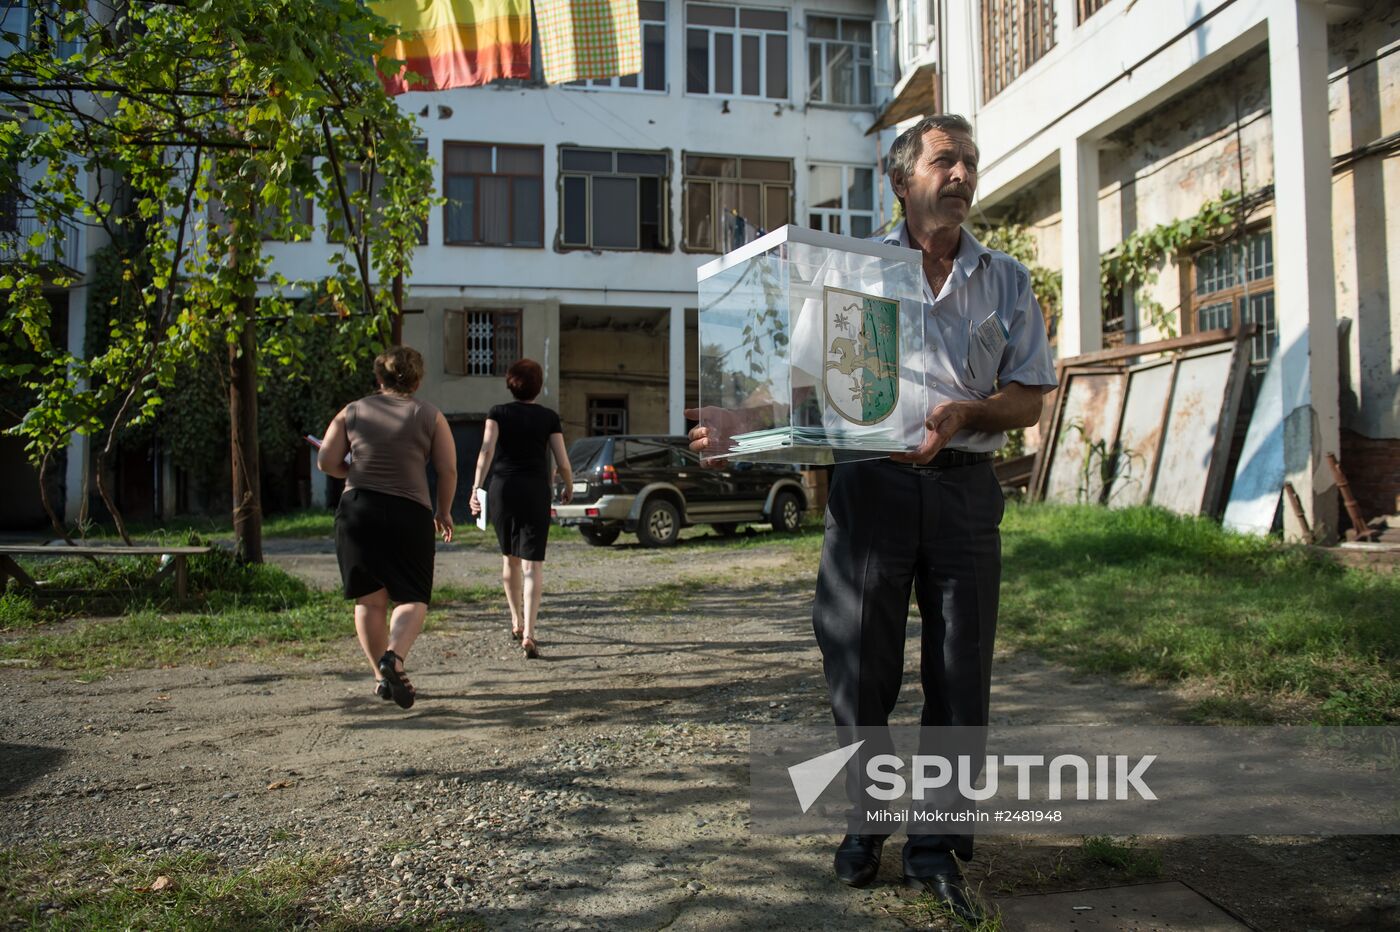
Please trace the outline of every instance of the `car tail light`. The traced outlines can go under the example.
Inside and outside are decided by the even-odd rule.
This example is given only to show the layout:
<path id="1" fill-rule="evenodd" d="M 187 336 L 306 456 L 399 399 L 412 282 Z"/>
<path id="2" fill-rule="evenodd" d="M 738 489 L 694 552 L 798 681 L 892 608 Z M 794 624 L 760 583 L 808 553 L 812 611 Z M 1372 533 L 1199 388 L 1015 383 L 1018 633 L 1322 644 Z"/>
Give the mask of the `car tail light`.
<path id="1" fill-rule="evenodd" d="M 587 508 L 585 512 L 586 516 L 591 517 L 597 517 L 601 514 L 598 508 Z"/>
<path id="2" fill-rule="evenodd" d="M 551 518 L 557 518 L 558 516 L 557 509 L 552 507 L 551 506 L 550 513 Z"/>
<path id="3" fill-rule="evenodd" d="M 614 465 L 603 465 L 600 470 L 600 479 L 602 483 L 609 483 L 616 484 L 618 481 L 618 475 Z"/>

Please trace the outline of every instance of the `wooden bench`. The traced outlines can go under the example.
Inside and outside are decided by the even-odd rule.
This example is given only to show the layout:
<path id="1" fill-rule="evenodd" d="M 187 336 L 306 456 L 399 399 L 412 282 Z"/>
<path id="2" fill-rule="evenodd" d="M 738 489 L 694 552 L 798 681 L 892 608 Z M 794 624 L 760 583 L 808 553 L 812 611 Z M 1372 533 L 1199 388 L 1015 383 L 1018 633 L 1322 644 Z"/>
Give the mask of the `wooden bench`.
<path id="1" fill-rule="evenodd" d="M 213 548 L 206 546 L 139 545 L 135 546 L 82 544 L 73 546 L 61 545 L 0 545 L 0 592 L 4 591 L 11 577 L 15 580 L 19 588 L 47 596 L 86 594 L 86 590 L 58 591 L 37 582 L 15 561 L 15 556 L 78 557 L 130 556 L 167 556 L 171 558 L 153 577 L 152 582 L 157 584 L 164 578 L 173 574 L 177 599 L 182 601 L 187 598 L 188 582 L 187 557 L 207 553 Z"/>

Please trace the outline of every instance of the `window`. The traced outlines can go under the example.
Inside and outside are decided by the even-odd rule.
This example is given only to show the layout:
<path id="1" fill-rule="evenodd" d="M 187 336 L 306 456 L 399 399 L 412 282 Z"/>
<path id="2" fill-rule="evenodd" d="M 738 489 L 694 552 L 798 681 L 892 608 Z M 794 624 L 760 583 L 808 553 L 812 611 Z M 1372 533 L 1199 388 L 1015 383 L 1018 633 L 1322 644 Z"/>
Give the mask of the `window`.
<path id="1" fill-rule="evenodd" d="M 1256 324 L 1258 329 L 1251 341 L 1251 362 L 1257 366 L 1266 363 L 1277 346 L 1278 334 L 1274 303 L 1273 262 L 1271 229 L 1265 229 L 1247 233 L 1244 238 L 1207 249 L 1194 257 L 1191 267 L 1191 300 L 1196 331 L 1234 327 L 1236 321 Z"/>
<path id="2" fill-rule="evenodd" d="M 788 16 L 785 10 L 709 5 L 691 3 L 686 5 L 686 90 L 690 95 L 743 96 L 782 100 L 788 99 Z"/>
<path id="3" fill-rule="evenodd" d="M 447 374 L 471 376 L 504 376 L 509 367 L 521 357 L 521 312 L 517 309 L 507 310 L 451 310 L 446 312 L 444 320 L 444 370 Z"/>
<path id="4" fill-rule="evenodd" d="M 667 218 L 669 165 L 666 153 L 560 147 L 561 180 L 560 243 L 566 248 L 577 248 L 658 251 L 668 249 L 670 242 Z"/>
<path id="5" fill-rule="evenodd" d="M 821 16 L 808 16 L 809 100 L 815 103 L 866 106 L 872 104 L 872 25 L 870 21 Z"/>
<path id="6" fill-rule="evenodd" d="M 1077 22 L 1081 24 L 1091 16 L 1108 4 L 1111 0 L 1076 0 Z"/>
<path id="7" fill-rule="evenodd" d="M 543 147 L 446 142 L 444 163 L 445 227 L 444 243 L 454 245 L 479 245 L 543 247 Z"/>
<path id="8" fill-rule="evenodd" d="M 872 236 L 876 223 L 874 192 L 875 168 L 858 166 L 813 164 L 809 168 L 808 202 L 808 226 L 815 229 L 861 238 Z"/>
<path id="9" fill-rule="evenodd" d="M 364 169 L 362 165 L 352 163 L 345 166 L 344 171 L 345 189 L 347 198 L 352 197 L 361 190 L 364 183 Z M 379 194 L 382 189 L 383 177 L 376 170 L 372 176 L 373 193 L 371 200 L 371 211 L 377 211 L 383 204 Z M 333 219 L 329 225 L 329 238 L 331 242 L 344 242 L 344 225 L 338 221 Z M 426 218 L 420 223 L 418 245 L 425 245 L 429 242 Z M 413 144 L 426 158 L 427 152 L 427 140 L 415 140 Z M 356 223 L 357 229 L 363 221 L 360 210 L 356 209 Z M 307 218 L 311 216 L 312 205 L 308 199 L 305 209 Z M 339 205 L 339 191 L 332 191 L 333 202 Z"/>
<path id="10" fill-rule="evenodd" d="M 18 227 L 20 196 L 19 170 L 17 161 L 0 162 L 0 233 L 18 233 Z"/>
<path id="11" fill-rule="evenodd" d="M 639 0 L 638 4 L 642 43 L 643 66 L 640 74 L 603 79 L 583 80 L 567 83 L 567 87 L 611 88 L 616 90 L 665 93 L 667 89 L 666 76 L 666 21 L 664 0 Z"/>
<path id="12" fill-rule="evenodd" d="M 84 43 L 81 38 L 64 39 L 62 35 L 64 25 L 68 18 L 68 10 L 54 0 L 30 0 L 26 2 L 7 3 L 0 11 L 0 32 L 16 37 L 19 42 L 12 42 L 0 35 L 0 59 L 13 51 L 22 51 L 34 47 L 51 50 L 56 58 L 66 60 L 81 52 Z"/>
<path id="13" fill-rule="evenodd" d="M 621 442 L 622 450 L 615 458 L 615 465 L 636 469 L 663 469 L 671 467 L 674 461 L 672 447 L 662 443 L 643 440 L 628 440 Z M 592 399 L 590 407 L 599 402 L 622 403 L 622 413 L 625 419 L 626 399 Z M 608 411 L 605 407 L 599 410 Z"/>
<path id="14" fill-rule="evenodd" d="M 588 435 L 593 436 L 618 435 L 627 433 L 628 415 L 627 397 L 595 397 L 589 396 L 587 403 Z"/>
<path id="15" fill-rule="evenodd" d="M 792 188 L 792 163 L 788 160 L 686 154 L 683 199 L 684 248 L 692 252 L 726 252 L 768 231 L 791 222 Z"/>
<path id="16" fill-rule="evenodd" d="M 990 100 L 1042 57 L 1054 46 L 1054 14 L 1055 0 L 984 0 L 981 4 L 981 33 L 983 73 L 983 100 Z"/>
<path id="17" fill-rule="evenodd" d="M 284 240 L 305 239 L 307 233 L 314 224 L 314 201 L 311 196 L 303 194 L 309 179 L 301 178 L 299 183 L 294 170 L 290 185 L 290 207 L 287 218 L 283 216 L 279 206 L 264 204 L 260 210 L 259 224 L 263 229 L 263 240 Z M 308 231 L 297 231 L 291 228 L 292 224 L 306 227 Z M 312 170 L 309 161 L 302 170 L 309 174 Z M 354 173 L 355 183 L 358 184 L 359 172 L 357 168 Z M 347 193 L 355 189 L 348 188 Z"/>

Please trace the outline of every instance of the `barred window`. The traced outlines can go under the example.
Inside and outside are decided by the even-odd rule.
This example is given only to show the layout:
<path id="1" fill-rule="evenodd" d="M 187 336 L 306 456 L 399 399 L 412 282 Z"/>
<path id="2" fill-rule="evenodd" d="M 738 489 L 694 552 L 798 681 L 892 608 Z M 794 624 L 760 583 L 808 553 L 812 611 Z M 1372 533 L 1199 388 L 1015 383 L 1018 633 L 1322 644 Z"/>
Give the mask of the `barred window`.
<path id="1" fill-rule="evenodd" d="M 1266 363 L 1277 347 L 1278 333 L 1275 311 L 1271 228 L 1248 232 L 1242 239 L 1209 248 L 1195 255 L 1191 267 L 1191 288 L 1192 320 L 1197 331 L 1232 328 L 1237 321 L 1256 324 L 1258 329 L 1251 341 L 1251 362 L 1257 366 Z"/>
<path id="2" fill-rule="evenodd" d="M 521 310 L 453 310 L 446 312 L 444 322 L 444 370 L 447 374 L 466 376 L 504 376 L 509 368 L 521 356 Z"/>

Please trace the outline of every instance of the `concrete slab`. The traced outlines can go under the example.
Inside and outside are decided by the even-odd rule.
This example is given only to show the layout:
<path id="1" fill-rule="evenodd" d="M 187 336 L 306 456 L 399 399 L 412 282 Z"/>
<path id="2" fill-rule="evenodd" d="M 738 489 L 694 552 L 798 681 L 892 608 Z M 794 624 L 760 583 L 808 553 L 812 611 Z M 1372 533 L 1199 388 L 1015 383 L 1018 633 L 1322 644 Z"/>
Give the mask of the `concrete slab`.
<path id="1" fill-rule="evenodd" d="M 1174 881 L 1041 895 L 1006 897 L 994 901 L 1001 914 L 1005 932 L 1088 932 L 1092 930 L 1113 930 L 1117 932 L 1248 932 L 1249 928 L 1185 884 Z"/>

